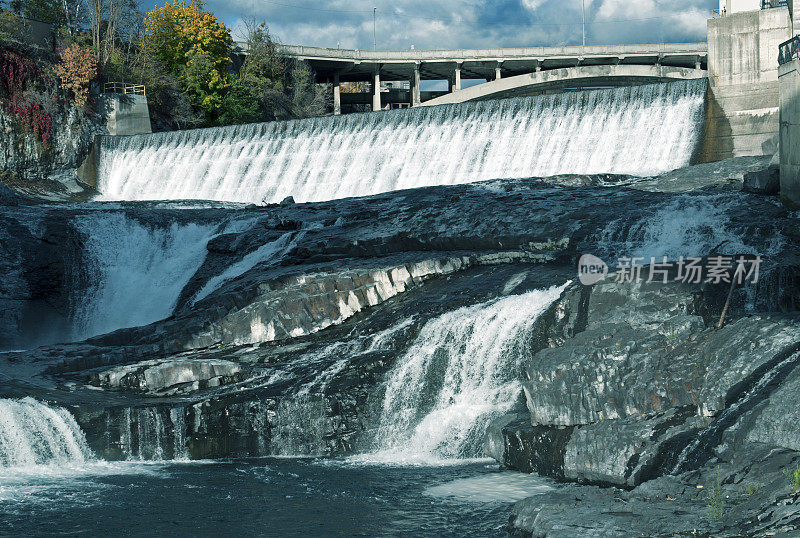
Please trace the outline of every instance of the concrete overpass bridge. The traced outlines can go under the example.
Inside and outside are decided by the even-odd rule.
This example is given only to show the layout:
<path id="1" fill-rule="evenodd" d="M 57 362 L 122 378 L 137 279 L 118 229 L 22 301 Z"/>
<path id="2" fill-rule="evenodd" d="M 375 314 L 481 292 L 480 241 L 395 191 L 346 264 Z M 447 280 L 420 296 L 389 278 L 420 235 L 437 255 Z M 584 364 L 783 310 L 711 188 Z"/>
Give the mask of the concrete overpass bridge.
<path id="1" fill-rule="evenodd" d="M 680 79 L 702 78 L 706 76 L 708 51 L 708 43 L 610 45 L 594 46 L 541 47 L 439 50 L 368 51 L 284 45 L 278 47 L 282 56 L 307 61 L 315 73 L 318 81 L 332 83 L 334 88 L 334 112 L 341 113 L 340 82 L 370 82 L 372 89 L 372 106 L 374 111 L 383 108 L 381 98 L 381 81 L 409 81 L 411 106 L 424 106 L 490 98 L 523 95 L 573 87 L 614 86 Z M 449 82 L 449 93 L 424 102 L 420 88 L 422 80 L 445 80 Z M 462 81 L 471 79 L 487 81 L 481 84 L 462 88 Z"/>

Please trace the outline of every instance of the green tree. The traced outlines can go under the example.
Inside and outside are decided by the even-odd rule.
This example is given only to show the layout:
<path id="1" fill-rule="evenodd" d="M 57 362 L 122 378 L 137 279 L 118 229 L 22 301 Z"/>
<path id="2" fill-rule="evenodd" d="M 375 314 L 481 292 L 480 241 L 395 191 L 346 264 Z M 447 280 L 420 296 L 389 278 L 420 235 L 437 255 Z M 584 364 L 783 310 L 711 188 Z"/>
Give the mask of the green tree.
<path id="1" fill-rule="evenodd" d="M 247 54 L 238 76 L 233 82 L 231 90 L 224 100 L 223 112 L 219 119 L 221 124 L 233 124 L 249 122 L 279 120 L 317 116 L 325 113 L 327 106 L 327 99 L 325 89 L 315 84 L 314 76 L 306 63 L 292 60 L 286 60 L 278 54 L 277 45 L 271 37 L 265 24 L 256 24 L 248 22 Z"/>
<path id="2" fill-rule="evenodd" d="M 263 119 L 259 109 L 259 103 L 254 97 L 252 93 L 240 77 L 235 77 L 232 82 L 229 90 L 223 101 L 222 112 L 218 121 L 224 125 L 234 125 L 259 122 Z"/>
<path id="3" fill-rule="evenodd" d="M 66 18 L 61 0 L 23 0 L 20 2 L 22 15 L 27 18 L 58 25 L 66 25 Z"/>
<path id="4" fill-rule="evenodd" d="M 145 33 L 144 44 L 145 52 L 153 55 L 174 76 L 179 80 L 197 107 L 203 110 L 210 122 L 215 122 L 230 84 L 227 71 L 231 61 L 232 40 L 229 29 L 214 16 L 213 12 L 205 12 L 201 1 L 193 0 L 188 4 L 183 0 L 177 0 L 147 13 L 145 20 Z"/>

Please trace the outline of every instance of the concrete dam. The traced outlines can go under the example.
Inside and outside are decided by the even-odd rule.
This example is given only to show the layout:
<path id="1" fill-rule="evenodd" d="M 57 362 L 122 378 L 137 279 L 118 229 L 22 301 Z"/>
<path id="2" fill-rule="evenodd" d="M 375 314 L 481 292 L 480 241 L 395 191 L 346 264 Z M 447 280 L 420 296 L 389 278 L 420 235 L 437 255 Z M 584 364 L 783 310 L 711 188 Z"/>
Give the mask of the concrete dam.
<path id="1" fill-rule="evenodd" d="M 419 109 L 205 129 L 159 134 L 103 138 L 97 154 L 97 187 L 100 201 L 194 199 L 250 203 L 278 202 L 290 195 L 298 202 L 330 200 L 425 186 L 452 185 L 492 179 L 553 176 L 559 174 L 609 173 L 651 176 L 688 165 L 700 141 L 704 116 L 706 80 L 685 81 L 458 104 Z"/>

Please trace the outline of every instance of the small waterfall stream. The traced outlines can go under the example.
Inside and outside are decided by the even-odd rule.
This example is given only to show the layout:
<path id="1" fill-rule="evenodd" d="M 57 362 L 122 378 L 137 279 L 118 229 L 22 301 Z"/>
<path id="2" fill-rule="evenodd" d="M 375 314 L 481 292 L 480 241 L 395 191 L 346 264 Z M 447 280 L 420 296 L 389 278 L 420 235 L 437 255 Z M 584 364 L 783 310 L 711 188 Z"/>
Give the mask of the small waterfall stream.
<path id="1" fill-rule="evenodd" d="M 146 408 L 125 408 L 111 415 L 106 427 L 108 434 L 120 448 L 122 457 L 128 460 L 147 460 L 151 461 L 172 460 L 189 460 L 189 452 L 187 444 L 187 426 L 184 408 L 144 407 Z"/>
<path id="2" fill-rule="evenodd" d="M 239 202 L 277 202 L 290 195 L 299 202 L 329 200 L 424 186 L 457 184 L 491 179 L 556 175 L 563 173 L 614 173 L 648 176 L 688 165 L 700 133 L 706 82 L 698 80 L 468 103 L 390 112 L 276 122 L 125 137 L 104 137 L 99 153 L 98 186 L 102 200 L 147 200 L 200 199 Z"/>
<path id="3" fill-rule="evenodd" d="M 449 312 L 426 323 L 416 340 L 397 362 L 389 377 L 383 402 L 381 418 L 374 444 L 375 451 L 366 458 L 389 462 L 427 462 L 478 457 L 486 426 L 491 419 L 511 409 L 521 396 L 522 363 L 533 354 L 531 333 L 539 316 L 563 293 L 565 285 L 499 299 Z"/>
<path id="4" fill-rule="evenodd" d="M 20 400 L 0 399 L 0 468 L 29 468 L 42 465 L 63 465 L 80 464 L 95 459 L 87 444 L 83 433 L 73 417 L 67 410 L 59 407 L 53 407 L 29 397 Z"/>

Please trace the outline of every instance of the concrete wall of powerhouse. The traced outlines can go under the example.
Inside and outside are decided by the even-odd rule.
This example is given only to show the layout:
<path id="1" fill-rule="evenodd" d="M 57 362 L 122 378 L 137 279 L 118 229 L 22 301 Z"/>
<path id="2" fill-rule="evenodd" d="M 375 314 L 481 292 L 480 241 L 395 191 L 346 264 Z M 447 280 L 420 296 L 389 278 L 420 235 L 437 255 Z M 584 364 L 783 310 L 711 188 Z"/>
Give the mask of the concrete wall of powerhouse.
<path id="1" fill-rule="evenodd" d="M 775 154 L 778 148 L 779 129 L 778 54 L 779 45 L 791 37 L 791 24 L 788 9 L 778 8 L 737 13 L 708 20 L 708 66 L 709 88 L 706 105 L 706 131 L 699 161 L 716 161 L 730 157 Z"/>
<path id="2" fill-rule="evenodd" d="M 781 196 L 786 204 L 795 207 L 800 207 L 800 60 L 795 59 L 780 66 L 779 74 L 780 86 L 780 162 Z"/>
<path id="3" fill-rule="evenodd" d="M 757 10 L 761 8 L 761 0 L 720 0 L 719 5 L 719 9 L 720 13 L 725 12 L 729 14 L 739 12 Z"/>

